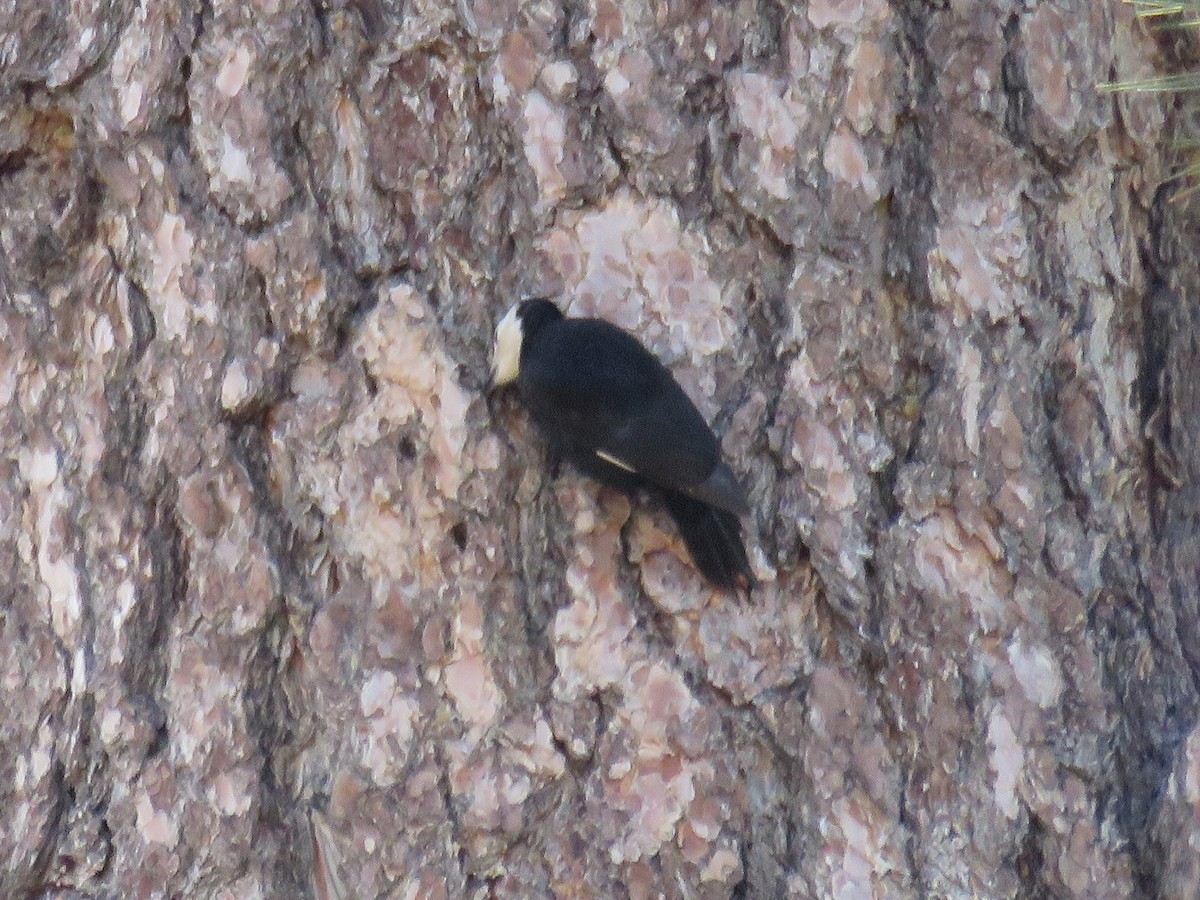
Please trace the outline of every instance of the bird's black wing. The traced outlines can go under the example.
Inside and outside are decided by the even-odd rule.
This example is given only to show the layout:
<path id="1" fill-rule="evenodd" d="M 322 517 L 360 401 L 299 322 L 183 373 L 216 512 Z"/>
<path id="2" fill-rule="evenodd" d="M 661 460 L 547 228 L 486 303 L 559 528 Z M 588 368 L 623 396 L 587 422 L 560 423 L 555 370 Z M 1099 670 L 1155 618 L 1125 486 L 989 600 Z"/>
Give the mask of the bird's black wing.
<path id="1" fill-rule="evenodd" d="M 724 588 L 752 585 L 754 580 L 742 538 L 738 516 L 749 513 L 745 491 L 721 459 L 719 444 L 706 422 L 666 368 L 631 335 L 601 320 L 567 319 L 546 326 L 523 355 L 518 379 L 522 399 L 548 440 L 587 474 L 627 491 L 645 483 L 662 488 L 666 504 L 698 568 L 712 583 Z"/>
<path id="2" fill-rule="evenodd" d="M 551 442 L 570 454 L 591 454 L 657 485 L 688 493 L 703 485 L 721 465 L 719 444 L 706 422 L 667 369 L 633 337 L 610 323 L 591 319 L 566 319 L 546 327 L 522 358 L 519 385 L 523 401 Z"/>

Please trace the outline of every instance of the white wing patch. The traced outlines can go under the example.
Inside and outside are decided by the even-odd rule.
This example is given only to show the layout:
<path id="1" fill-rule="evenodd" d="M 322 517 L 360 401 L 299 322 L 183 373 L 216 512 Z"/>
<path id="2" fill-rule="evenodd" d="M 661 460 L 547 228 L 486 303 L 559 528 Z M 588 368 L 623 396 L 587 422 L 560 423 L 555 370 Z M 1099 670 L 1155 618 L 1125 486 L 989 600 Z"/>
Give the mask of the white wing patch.
<path id="1" fill-rule="evenodd" d="M 596 455 L 601 459 L 624 470 L 637 475 L 636 470 L 627 464 L 615 457 L 601 450 L 597 450 Z"/>

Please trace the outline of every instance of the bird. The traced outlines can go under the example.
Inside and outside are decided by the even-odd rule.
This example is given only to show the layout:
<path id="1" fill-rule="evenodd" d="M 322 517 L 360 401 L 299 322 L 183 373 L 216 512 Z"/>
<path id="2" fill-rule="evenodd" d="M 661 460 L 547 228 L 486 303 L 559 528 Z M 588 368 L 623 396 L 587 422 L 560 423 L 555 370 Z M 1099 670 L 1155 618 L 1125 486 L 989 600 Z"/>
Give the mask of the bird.
<path id="1" fill-rule="evenodd" d="M 743 540 L 740 520 L 751 512 L 745 489 L 723 459 L 719 441 L 700 412 L 670 372 L 634 335 L 610 322 L 595 318 L 569 318 L 547 297 L 533 297 L 514 304 L 498 322 L 495 333 L 489 391 L 515 384 L 519 397 L 552 450 L 586 475 L 630 495 L 645 492 L 659 496 L 676 525 L 698 571 L 719 589 L 748 591 L 755 583 Z"/>

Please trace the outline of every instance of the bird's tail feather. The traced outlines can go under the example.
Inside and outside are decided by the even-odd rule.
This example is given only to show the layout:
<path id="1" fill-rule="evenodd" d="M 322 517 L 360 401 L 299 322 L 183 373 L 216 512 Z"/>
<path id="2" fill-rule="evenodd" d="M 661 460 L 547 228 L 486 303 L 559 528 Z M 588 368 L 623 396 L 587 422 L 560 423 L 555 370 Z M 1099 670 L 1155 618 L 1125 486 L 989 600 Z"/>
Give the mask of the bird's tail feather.
<path id="1" fill-rule="evenodd" d="M 752 586 L 754 581 L 747 553 L 742 539 L 740 522 L 735 514 L 675 491 L 669 491 L 666 497 L 666 505 L 680 532 L 697 568 L 710 582 L 719 587 L 729 589 Z"/>

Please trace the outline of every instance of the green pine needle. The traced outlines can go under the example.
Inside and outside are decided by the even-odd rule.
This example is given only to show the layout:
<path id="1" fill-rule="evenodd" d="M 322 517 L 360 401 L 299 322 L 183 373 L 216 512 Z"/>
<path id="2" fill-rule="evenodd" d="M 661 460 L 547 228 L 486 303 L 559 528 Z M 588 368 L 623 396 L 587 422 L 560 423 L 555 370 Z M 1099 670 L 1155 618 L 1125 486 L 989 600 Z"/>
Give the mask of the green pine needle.
<path id="1" fill-rule="evenodd" d="M 1135 79 L 1101 83 L 1097 85 L 1097 89 L 1103 92 L 1111 92 L 1120 91 L 1140 93 L 1182 92 L 1200 90 L 1200 72 L 1193 72 L 1139 79 Z"/>

